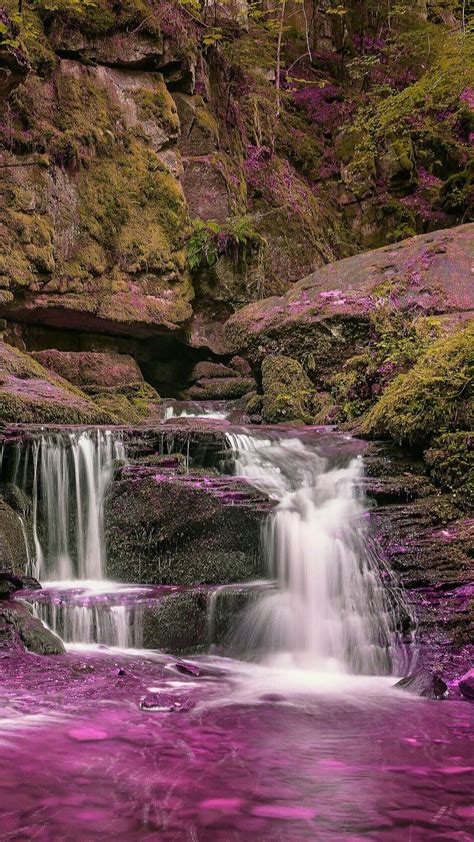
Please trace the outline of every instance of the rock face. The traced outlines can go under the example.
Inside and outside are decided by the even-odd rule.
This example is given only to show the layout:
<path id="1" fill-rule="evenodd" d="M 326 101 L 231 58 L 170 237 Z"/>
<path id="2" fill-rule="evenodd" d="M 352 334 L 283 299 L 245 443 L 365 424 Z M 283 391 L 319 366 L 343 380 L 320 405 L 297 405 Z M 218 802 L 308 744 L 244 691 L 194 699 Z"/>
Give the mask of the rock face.
<path id="1" fill-rule="evenodd" d="M 201 471 L 185 473 L 183 469 L 167 468 L 157 464 L 124 467 L 114 480 L 106 499 L 105 514 L 108 576 L 119 581 L 178 584 L 221 583 L 243 581 L 256 577 L 263 572 L 260 548 L 260 524 L 268 506 L 258 493 L 239 480 Z"/>
<path id="2" fill-rule="evenodd" d="M 24 536 L 20 520 L 18 515 L 8 503 L 0 496 L 0 570 L 10 573 L 14 573 L 21 574 L 25 570 L 27 562 L 27 555 Z"/>
<path id="3" fill-rule="evenodd" d="M 115 421 L 125 421 L 132 424 L 160 419 L 161 412 L 159 408 L 160 398 L 158 394 L 144 379 L 138 364 L 130 355 L 114 353 L 109 351 L 97 352 L 68 352 L 52 349 L 32 353 L 32 357 L 45 366 L 54 371 L 74 385 L 80 387 L 104 412 L 108 412 Z"/>
<path id="4" fill-rule="evenodd" d="M 472 272 L 474 261 L 474 225 L 464 225 L 452 230 L 435 232 L 328 265 L 293 286 L 284 296 L 266 299 L 243 308 L 230 318 L 225 327 L 229 352 L 245 354 L 257 366 L 266 355 L 283 353 L 303 361 L 311 354 L 316 359 L 316 378 L 330 374 L 345 360 L 364 350 L 371 335 L 371 315 L 386 304 L 400 312 L 417 312 L 421 315 L 449 314 L 450 320 L 463 322 L 474 314 L 474 288 Z"/>
<path id="5" fill-rule="evenodd" d="M 364 459 L 366 470 L 366 491 L 376 501 L 370 516 L 388 565 L 404 587 L 405 595 L 417 619 L 416 639 L 421 653 L 416 665 L 416 672 L 442 675 L 446 681 L 452 681 L 462 675 L 470 665 L 474 656 L 474 612 L 472 522 L 468 501 L 463 495 L 443 494 L 431 482 L 424 463 L 413 455 L 391 445 L 374 442 L 367 447 Z"/>

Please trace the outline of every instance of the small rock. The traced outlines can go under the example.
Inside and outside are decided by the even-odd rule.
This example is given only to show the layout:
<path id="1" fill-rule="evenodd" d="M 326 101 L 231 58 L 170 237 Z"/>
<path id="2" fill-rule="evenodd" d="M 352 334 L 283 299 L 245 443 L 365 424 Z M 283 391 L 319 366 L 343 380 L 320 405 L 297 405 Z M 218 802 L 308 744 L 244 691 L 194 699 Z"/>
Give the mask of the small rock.
<path id="1" fill-rule="evenodd" d="M 140 709 L 151 712 L 169 713 L 176 712 L 186 712 L 190 710 L 194 707 L 194 703 L 190 700 L 186 698 L 182 699 L 161 694 L 150 694 L 142 699 L 139 704 Z"/>
<path id="2" fill-rule="evenodd" d="M 91 664 L 83 663 L 75 664 L 71 667 L 72 672 L 78 674 L 83 674 L 92 673 L 95 671 L 95 667 Z"/>
<path id="3" fill-rule="evenodd" d="M 463 696 L 470 699 L 474 699 L 474 668 L 472 668 L 466 673 L 461 677 L 458 683 L 459 690 Z"/>
<path id="4" fill-rule="evenodd" d="M 185 674 L 189 674 L 195 676 L 200 676 L 200 670 L 198 666 L 189 662 L 181 661 L 177 661 L 174 666 L 178 672 Z"/>
<path id="5" fill-rule="evenodd" d="M 119 668 L 117 671 L 117 675 L 120 676 L 124 676 L 126 675 L 126 671 L 122 668 Z"/>

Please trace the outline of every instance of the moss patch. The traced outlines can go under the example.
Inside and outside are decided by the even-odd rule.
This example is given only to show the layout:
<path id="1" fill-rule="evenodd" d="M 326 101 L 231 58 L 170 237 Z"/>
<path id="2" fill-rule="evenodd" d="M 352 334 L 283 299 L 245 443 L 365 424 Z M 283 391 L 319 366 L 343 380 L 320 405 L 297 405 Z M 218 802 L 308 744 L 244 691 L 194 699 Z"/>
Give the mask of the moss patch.
<path id="1" fill-rule="evenodd" d="M 365 434 L 388 436 L 398 442 L 413 445 L 421 445 L 442 431 L 452 431 L 469 428 L 472 421 L 472 380 L 474 372 L 474 327 L 469 327 L 432 344 L 410 371 L 397 377 L 387 388 L 378 402 L 363 421 L 361 429 Z"/>
<path id="2" fill-rule="evenodd" d="M 264 359 L 262 366 L 262 380 L 263 392 L 262 417 L 269 423 L 277 423 L 287 421 L 309 422 L 311 420 L 314 391 L 311 381 L 298 361 L 286 356 L 271 356 Z"/>

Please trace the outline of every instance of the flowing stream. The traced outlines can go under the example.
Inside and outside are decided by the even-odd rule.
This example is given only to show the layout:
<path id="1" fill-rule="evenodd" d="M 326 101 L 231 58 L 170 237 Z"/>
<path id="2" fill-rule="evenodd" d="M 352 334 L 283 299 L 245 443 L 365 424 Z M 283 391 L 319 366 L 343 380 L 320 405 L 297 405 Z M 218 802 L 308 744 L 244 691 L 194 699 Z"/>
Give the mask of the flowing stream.
<path id="1" fill-rule="evenodd" d="M 42 433 L 9 457 L 9 472 L 19 497 L 29 501 L 30 565 L 46 586 L 32 595 L 36 612 L 70 644 L 62 656 L 2 655 L 0 697 L 0 801 L 3 839 L 142 842 L 266 842 L 330 840 L 381 842 L 470 841 L 474 811 L 469 783 L 473 772 L 469 704 L 419 699 L 392 688 L 400 667 L 399 618 L 404 603 L 378 556 L 369 527 L 368 504 L 361 489 L 363 462 L 339 439 L 321 435 L 312 438 L 277 429 L 252 433 L 230 429 L 225 432 L 234 471 L 270 498 L 274 505 L 261 531 L 270 581 L 253 585 L 258 596 L 240 613 L 227 643 L 226 656 L 211 654 L 187 660 L 142 648 L 142 608 L 167 588 L 107 582 L 104 537 L 104 499 L 115 461 L 127 458 L 121 434 L 112 430 Z"/>

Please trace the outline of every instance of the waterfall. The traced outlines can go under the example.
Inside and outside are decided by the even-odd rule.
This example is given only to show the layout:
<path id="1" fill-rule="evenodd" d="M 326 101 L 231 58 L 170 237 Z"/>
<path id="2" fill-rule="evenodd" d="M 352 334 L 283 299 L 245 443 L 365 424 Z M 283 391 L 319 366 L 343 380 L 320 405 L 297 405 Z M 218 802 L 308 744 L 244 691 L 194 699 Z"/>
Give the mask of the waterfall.
<path id="1" fill-rule="evenodd" d="M 125 460 L 125 450 L 120 435 L 109 430 L 86 430 L 64 434 L 46 433 L 32 441 L 33 474 L 32 497 L 32 528 L 35 553 L 35 575 L 42 580 L 103 579 L 105 570 L 105 551 L 103 531 L 103 508 L 105 492 L 111 477 L 114 459 Z M 20 459 L 14 467 L 14 478 L 18 483 L 20 472 Z M 29 456 L 28 450 L 25 455 L 25 467 Z"/>
<path id="2" fill-rule="evenodd" d="M 143 610 L 141 606 L 116 605 L 79 603 L 35 602 L 34 607 L 35 615 L 39 618 L 66 643 L 96 643 L 109 646 L 117 646 L 123 648 L 141 648 L 143 638 Z"/>
<path id="3" fill-rule="evenodd" d="M 382 583 L 381 573 L 367 525 L 365 500 L 359 489 L 363 468 L 362 458 L 349 458 L 344 465 L 331 465 L 313 446 L 309 447 L 298 438 L 272 439 L 228 433 L 227 439 L 234 453 L 236 473 L 276 501 L 276 507 L 265 523 L 262 536 L 269 573 L 278 582 L 278 590 L 265 595 L 246 610 L 234 633 L 233 644 L 241 653 L 252 657 L 283 658 L 304 667 L 370 674 L 390 672 L 395 619 L 388 589 Z"/>

